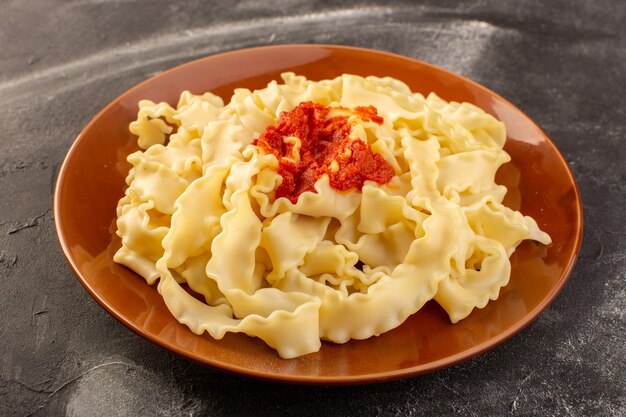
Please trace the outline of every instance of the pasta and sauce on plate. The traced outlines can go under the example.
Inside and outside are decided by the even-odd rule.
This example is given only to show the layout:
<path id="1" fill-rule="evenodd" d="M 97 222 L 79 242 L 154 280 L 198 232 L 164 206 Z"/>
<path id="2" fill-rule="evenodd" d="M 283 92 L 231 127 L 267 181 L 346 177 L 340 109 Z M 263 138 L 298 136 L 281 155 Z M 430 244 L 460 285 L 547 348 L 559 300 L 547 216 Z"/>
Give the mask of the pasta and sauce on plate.
<path id="1" fill-rule="evenodd" d="M 509 257 L 521 242 L 530 239 L 548 245 L 552 240 L 531 218 L 502 204 L 507 189 L 494 181 L 497 169 L 511 159 L 503 149 L 506 138 L 505 125 L 471 103 L 446 102 L 433 93 L 426 96 L 413 92 L 399 80 L 388 77 L 364 77 L 348 74 L 316 82 L 291 73 L 283 73 L 281 82 L 273 81 L 261 90 L 236 89 L 229 103 L 210 93 L 199 95 L 183 92 L 176 107 L 146 100 L 140 102 L 137 119 L 129 126 L 141 149 L 127 157 L 132 166 L 127 179 L 128 186 L 117 207 L 117 232 L 123 243 L 113 259 L 141 275 L 150 284 L 158 283 L 158 290 L 172 314 L 196 334 L 207 332 L 218 340 L 228 332 L 240 332 L 262 339 L 283 358 L 293 358 L 320 350 L 321 339 L 339 343 L 376 336 L 397 327 L 431 299 L 440 304 L 455 323 L 499 296 L 500 289 L 508 283 L 511 268 Z"/>

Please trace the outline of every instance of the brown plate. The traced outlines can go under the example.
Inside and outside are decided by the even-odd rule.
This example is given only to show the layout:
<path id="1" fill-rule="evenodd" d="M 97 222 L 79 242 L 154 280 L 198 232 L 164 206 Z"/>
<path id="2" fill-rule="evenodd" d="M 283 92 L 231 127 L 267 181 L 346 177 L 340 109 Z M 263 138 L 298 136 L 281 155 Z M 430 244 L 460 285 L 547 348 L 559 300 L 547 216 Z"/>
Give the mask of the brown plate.
<path id="1" fill-rule="evenodd" d="M 94 117 L 73 144 L 60 170 L 55 193 L 54 211 L 57 231 L 62 248 L 77 277 L 93 298 L 122 323 L 146 338 L 189 359 L 227 371 L 261 378 L 300 383 L 339 384 L 381 381 L 416 375 L 458 363 L 502 343 L 534 320 L 552 301 L 564 284 L 573 266 L 581 243 L 582 213 L 579 192 L 564 158 L 540 128 L 512 104 L 488 89 L 462 77 L 428 64 L 405 57 L 372 50 L 324 45 L 283 45 L 240 50 L 208 57 L 177 67 L 145 81 L 121 95 Z M 218 342 L 207 335 L 197 336 L 173 318 L 156 289 L 128 269 L 113 262 L 113 254 L 120 244 L 114 233 L 115 207 L 125 188 L 124 180 L 130 166 L 124 158 L 137 148 L 136 138 L 128 132 L 128 124 L 136 117 L 138 101 L 144 98 L 176 104 L 181 91 L 187 89 L 194 93 L 212 91 L 228 101 L 235 87 L 261 88 L 284 71 L 293 71 L 314 80 L 331 78 L 344 73 L 395 77 L 407 83 L 413 91 L 424 93 L 433 91 L 447 101 L 467 101 L 479 106 L 505 123 L 508 131 L 506 150 L 513 160 L 498 171 L 497 181 L 510 188 L 504 203 L 536 219 L 540 227 L 551 235 L 553 243 L 548 247 L 525 241 L 512 256 L 511 283 L 502 290 L 499 298 L 455 325 L 450 324 L 445 312 L 432 301 L 397 328 L 378 337 L 337 345 L 325 342 L 319 352 L 285 361 L 261 341 L 241 334 L 229 334 Z"/>

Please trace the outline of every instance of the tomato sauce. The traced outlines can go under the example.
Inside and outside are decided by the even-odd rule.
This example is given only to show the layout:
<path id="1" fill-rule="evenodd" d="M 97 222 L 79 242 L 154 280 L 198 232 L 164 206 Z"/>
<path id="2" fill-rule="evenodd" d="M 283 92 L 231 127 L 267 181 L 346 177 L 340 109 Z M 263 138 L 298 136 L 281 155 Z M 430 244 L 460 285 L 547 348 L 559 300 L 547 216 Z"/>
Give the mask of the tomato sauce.
<path id="1" fill-rule="evenodd" d="M 309 191 L 315 192 L 314 184 L 324 174 L 328 175 L 331 187 L 340 191 L 354 189 L 361 191 L 365 180 L 370 180 L 382 184 L 389 182 L 394 175 L 393 167 L 379 154 L 373 151 L 369 145 L 357 138 L 349 137 L 351 126 L 348 115 L 328 117 L 331 107 L 310 102 L 303 102 L 289 112 L 282 112 L 276 124 L 267 127 L 265 132 L 253 143 L 267 153 L 274 154 L 279 162 L 278 172 L 283 179 L 275 194 L 276 198 L 285 197 L 295 204 L 302 193 Z M 383 120 L 374 106 L 359 106 L 352 109 L 341 109 L 348 111 L 364 120 L 382 124 Z"/>

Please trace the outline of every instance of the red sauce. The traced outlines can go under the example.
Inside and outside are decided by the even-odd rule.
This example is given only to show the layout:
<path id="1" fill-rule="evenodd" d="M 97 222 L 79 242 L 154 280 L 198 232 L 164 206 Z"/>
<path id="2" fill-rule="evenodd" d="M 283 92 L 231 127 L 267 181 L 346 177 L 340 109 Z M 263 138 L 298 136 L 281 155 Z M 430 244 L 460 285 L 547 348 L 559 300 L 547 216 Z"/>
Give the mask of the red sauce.
<path id="1" fill-rule="evenodd" d="M 380 154 L 373 152 L 370 146 L 359 139 L 349 137 L 351 125 L 347 116 L 328 117 L 331 107 L 304 101 L 291 111 L 282 113 L 276 124 L 267 127 L 265 132 L 253 142 L 267 153 L 275 154 L 279 162 L 278 172 L 283 179 L 275 194 L 276 198 L 285 197 L 295 204 L 302 193 L 308 191 L 315 192 L 314 184 L 324 174 L 328 175 L 330 184 L 334 189 L 342 191 L 353 189 L 361 191 L 364 181 L 369 180 L 382 184 L 389 182 L 394 175 L 394 169 Z M 383 118 L 379 116 L 375 107 L 371 106 L 363 107 L 359 106 L 353 109 L 342 109 L 357 115 L 363 120 L 383 124 Z M 294 143 L 285 140 L 292 136 L 299 138 L 301 146 L 294 159 Z"/>
<path id="2" fill-rule="evenodd" d="M 372 121 L 378 124 L 382 124 L 384 120 L 381 116 L 378 115 L 377 110 L 374 106 L 370 105 L 368 106 L 358 106 L 352 111 L 356 114 L 364 121 Z"/>

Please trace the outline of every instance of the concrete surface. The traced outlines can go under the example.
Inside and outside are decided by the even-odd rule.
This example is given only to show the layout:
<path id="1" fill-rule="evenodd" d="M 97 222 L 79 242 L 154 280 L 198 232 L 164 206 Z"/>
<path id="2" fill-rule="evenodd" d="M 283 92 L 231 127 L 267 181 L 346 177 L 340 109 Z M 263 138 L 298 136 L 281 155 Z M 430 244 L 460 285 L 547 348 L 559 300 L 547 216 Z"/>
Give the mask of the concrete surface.
<path id="1" fill-rule="evenodd" d="M 626 195 L 625 140 L 626 35 L 626 3 L 622 0 L 582 1 L 428 1 L 424 2 L 296 1 L 260 1 L 196 2 L 99 0 L 64 1 L 4 0 L 0 17 L 0 260 L 0 416 L 323 415 L 579 415 L 626 416 L 625 292 L 626 232 L 624 225 Z M 124 90 L 162 70 L 205 55 L 255 45 L 310 42 L 342 44 L 376 48 L 415 57 L 462 74 L 493 89 L 520 107 L 547 132 L 564 154 L 574 172 L 582 193 L 586 226 L 580 259 L 567 285 L 549 309 L 530 327 L 500 346 L 465 363 L 421 377 L 377 385 L 335 388 L 280 385 L 229 375 L 183 360 L 132 333 L 97 305 L 74 278 L 57 244 L 52 217 L 52 191 L 58 168 L 74 138 L 96 112 Z"/>

